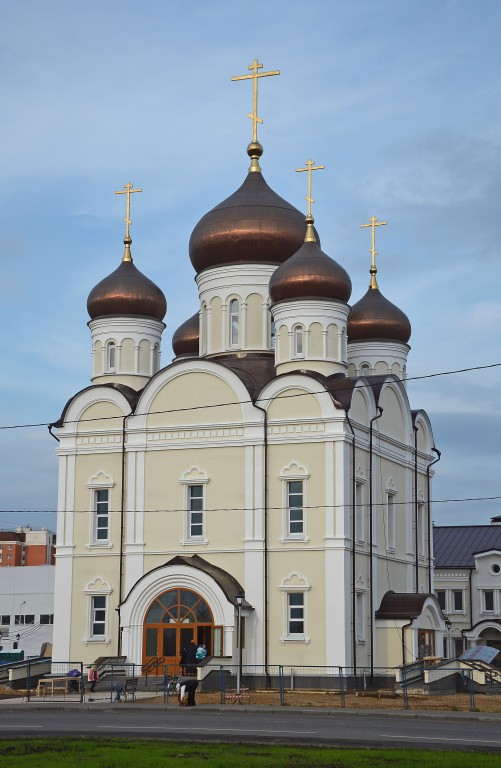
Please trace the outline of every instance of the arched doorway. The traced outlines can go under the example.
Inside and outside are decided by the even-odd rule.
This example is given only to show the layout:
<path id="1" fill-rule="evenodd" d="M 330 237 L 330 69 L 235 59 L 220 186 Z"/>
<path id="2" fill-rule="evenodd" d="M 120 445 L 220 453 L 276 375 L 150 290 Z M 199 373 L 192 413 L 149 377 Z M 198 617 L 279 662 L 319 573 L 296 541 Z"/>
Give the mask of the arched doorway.
<path id="1" fill-rule="evenodd" d="M 202 643 L 206 645 L 208 655 L 213 655 L 214 633 L 214 623 L 212 611 L 204 599 L 189 589 L 175 588 L 167 591 L 155 598 L 146 611 L 143 628 L 143 666 L 153 673 L 161 673 L 163 665 L 179 665 L 182 649 L 187 647 L 192 639 L 198 644 Z"/>

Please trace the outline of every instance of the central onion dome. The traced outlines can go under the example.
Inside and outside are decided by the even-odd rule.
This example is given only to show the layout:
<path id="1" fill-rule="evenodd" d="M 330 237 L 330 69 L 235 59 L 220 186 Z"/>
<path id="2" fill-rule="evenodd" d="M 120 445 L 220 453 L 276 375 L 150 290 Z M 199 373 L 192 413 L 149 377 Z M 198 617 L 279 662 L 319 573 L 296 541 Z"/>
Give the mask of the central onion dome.
<path id="1" fill-rule="evenodd" d="M 172 345 L 175 357 L 198 357 L 199 353 L 199 340 L 200 336 L 199 327 L 199 313 L 197 312 L 182 324 L 178 328 L 173 335 L 172 340 Z"/>
<path id="2" fill-rule="evenodd" d="M 290 300 L 296 300 L 310 298 L 342 301 L 347 302 L 350 298 L 352 286 L 350 278 L 345 269 L 321 250 L 316 241 L 313 229 L 313 217 L 306 216 L 307 231 L 306 238 L 298 251 L 275 271 L 270 281 L 269 288 L 270 297 L 273 303 Z"/>
<path id="3" fill-rule="evenodd" d="M 127 236 L 124 240 L 125 250 L 123 259 L 119 267 L 95 286 L 90 292 L 87 302 L 87 309 L 91 319 L 103 316 L 126 316 L 130 315 L 150 317 L 162 321 L 166 313 L 167 307 L 165 296 L 158 286 L 135 267 L 130 251 L 131 238 Z"/>
<path id="4" fill-rule="evenodd" d="M 189 247 L 190 258 L 197 274 L 207 269 L 228 264 L 249 263 L 281 264 L 292 256 L 300 247 L 305 235 L 305 222 L 302 213 L 278 195 L 268 186 L 261 173 L 258 160 L 264 151 L 258 141 L 250 143 L 247 151 L 251 159 L 250 171 L 241 187 L 229 197 L 202 217 L 192 232 Z"/>

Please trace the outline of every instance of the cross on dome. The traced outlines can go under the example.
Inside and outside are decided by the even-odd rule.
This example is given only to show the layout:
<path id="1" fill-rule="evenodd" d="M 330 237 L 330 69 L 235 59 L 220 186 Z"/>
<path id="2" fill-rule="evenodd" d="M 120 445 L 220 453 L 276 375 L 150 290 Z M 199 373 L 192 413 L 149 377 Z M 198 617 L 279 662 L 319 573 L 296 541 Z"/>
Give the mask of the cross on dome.
<path id="1" fill-rule="evenodd" d="M 386 221 L 380 222 L 375 216 L 371 216 L 369 223 L 359 225 L 363 228 L 372 227 L 372 246 L 369 251 L 371 254 L 371 266 L 370 271 L 371 277 L 370 288 L 378 289 L 378 286 L 376 278 L 377 269 L 375 259 L 378 253 L 375 249 L 375 228 L 378 226 L 388 225 Z"/>
<path id="2" fill-rule="evenodd" d="M 253 79 L 253 113 L 249 113 L 248 116 L 253 122 L 253 142 L 257 142 L 257 123 L 263 124 L 263 120 L 257 115 L 258 87 L 258 79 L 262 77 L 280 75 L 280 71 L 258 72 L 258 70 L 263 68 L 263 65 L 255 58 L 252 64 L 248 65 L 248 69 L 252 71 L 252 74 L 237 76 L 232 76 L 231 81 Z"/>

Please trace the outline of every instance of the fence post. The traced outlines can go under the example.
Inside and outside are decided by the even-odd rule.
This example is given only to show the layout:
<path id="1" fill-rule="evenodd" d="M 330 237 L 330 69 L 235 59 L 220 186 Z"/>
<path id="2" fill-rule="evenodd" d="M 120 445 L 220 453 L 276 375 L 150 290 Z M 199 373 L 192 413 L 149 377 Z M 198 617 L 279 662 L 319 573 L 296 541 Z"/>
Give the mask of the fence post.
<path id="1" fill-rule="evenodd" d="M 470 711 L 474 711 L 475 707 L 475 696 L 474 687 L 473 674 L 473 670 L 467 670 L 468 678 L 468 687 L 470 702 Z"/>
<path id="2" fill-rule="evenodd" d="M 168 667 L 164 663 L 163 668 L 163 702 L 164 704 L 168 704 Z"/>
<path id="3" fill-rule="evenodd" d="M 83 662 L 80 662 L 80 672 L 79 685 L 80 699 L 80 703 L 83 703 L 84 699 L 84 667 Z"/>
<path id="4" fill-rule="evenodd" d="M 284 692 L 284 673 L 283 666 L 279 665 L 278 669 L 279 679 L 280 706 L 285 704 L 284 697 L 285 699 Z"/>
<path id="5" fill-rule="evenodd" d="M 220 704 L 224 704 L 225 702 L 225 680 L 224 669 L 222 665 L 220 665 L 219 668 L 219 676 L 220 698 Z"/>
<path id="6" fill-rule="evenodd" d="M 31 663 L 32 662 L 28 661 L 27 670 L 27 700 L 29 703 L 30 699 L 31 679 Z"/>
<path id="7" fill-rule="evenodd" d="M 402 686 L 403 690 L 404 708 L 407 709 L 409 708 L 408 696 L 407 679 L 407 673 L 405 667 L 402 667 Z"/>
<path id="8" fill-rule="evenodd" d="M 339 666 L 339 675 L 340 695 L 341 707 L 345 709 L 345 694 L 344 685 L 343 668 Z"/>

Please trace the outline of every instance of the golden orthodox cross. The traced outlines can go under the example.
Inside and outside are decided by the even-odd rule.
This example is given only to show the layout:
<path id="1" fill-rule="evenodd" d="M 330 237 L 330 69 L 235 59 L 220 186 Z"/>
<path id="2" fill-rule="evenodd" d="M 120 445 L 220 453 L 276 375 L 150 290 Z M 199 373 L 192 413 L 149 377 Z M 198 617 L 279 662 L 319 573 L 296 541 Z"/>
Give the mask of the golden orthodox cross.
<path id="1" fill-rule="evenodd" d="M 312 171 L 323 169 L 326 167 L 323 165 L 315 166 L 314 161 L 310 159 L 305 162 L 306 168 L 296 169 L 296 172 L 308 172 L 308 194 L 306 198 L 308 205 L 308 216 L 310 219 L 312 215 L 311 210 L 311 206 L 314 201 L 311 196 L 312 184 Z"/>
<path id="2" fill-rule="evenodd" d="M 126 239 L 129 239 L 129 227 L 131 223 L 130 216 L 130 194 L 138 192 L 142 192 L 142 189 L 133 189 L 133 183 L 129 182 L 124 185 L 124 190 L 116 191 L 115 194 L 126 194 L 126 215 L 124 219 L 126 226 Z"/>
<path id="3" fill-rule="evenodd" d="M 377 272 L 377 266 L 376 268 L 375 258 L 378 254 L 375 248 L 375 227 L 380 226 L 387 225 L 386 221 L 381 222 L 373 215 L 370 219 L 369 223 L 360 225 L 362 229 L 363 228 L 372 227 L 372 246 L 369 252 L 371 253 L 371 267 L 370 271 L 371 277 L 371 288 L 378 288 L 377 282 L 375 276 Z"/>
<path id="4" fill-rule="evenodd" d="M 233 76 L 230 80 L 235 81 L 240 80 L 253 79 L 253 114 L 249 113 L 248 117 L 253 120 L 253 142 L 257 142 L 257 123 L 263 124 L 262 119 L 258 117 L 257 111 L 258 91 L 258 78 L 277 75 L 280 75 L 280 71 L 258 72 L 258 70 L 263 68 L 263 65 L 255 58 L 252 64 L 248 65 L 248 69 L 252 71 L 252 74 L 240 76 Z"/>

